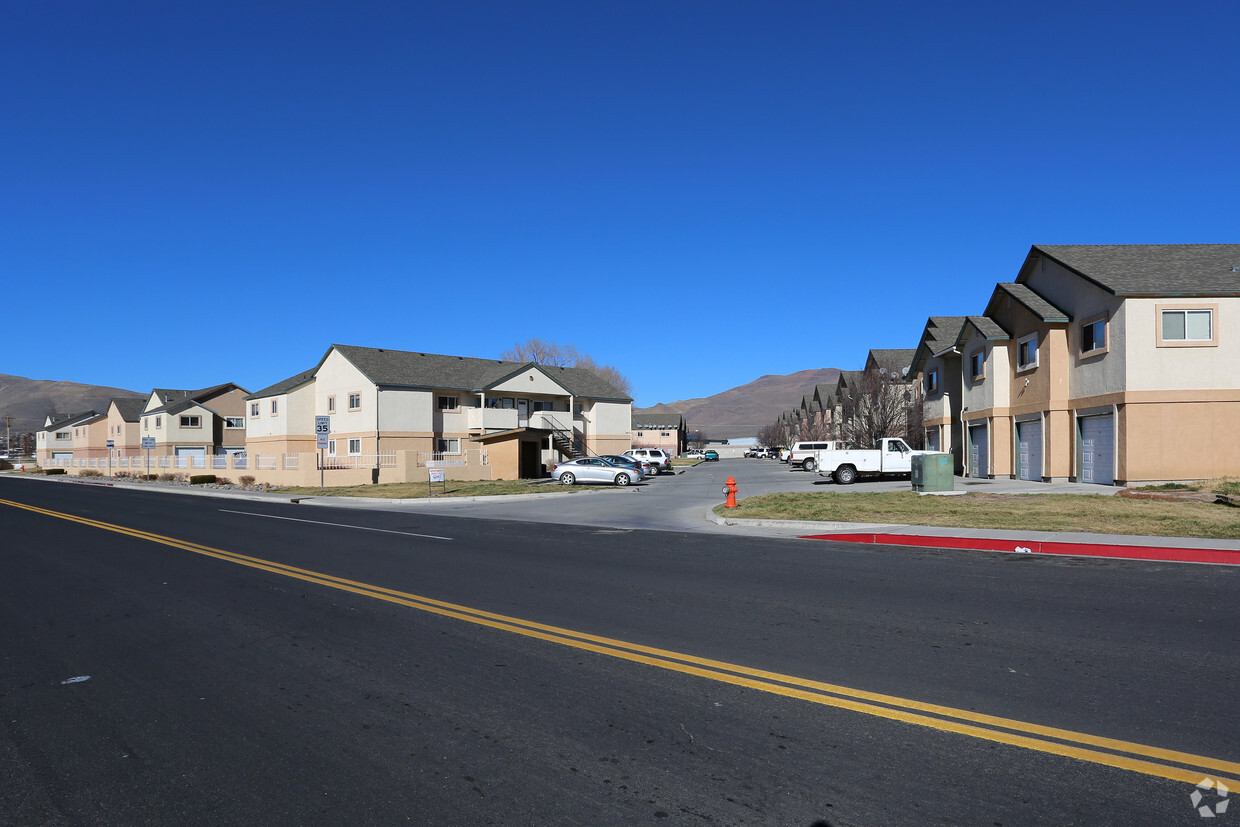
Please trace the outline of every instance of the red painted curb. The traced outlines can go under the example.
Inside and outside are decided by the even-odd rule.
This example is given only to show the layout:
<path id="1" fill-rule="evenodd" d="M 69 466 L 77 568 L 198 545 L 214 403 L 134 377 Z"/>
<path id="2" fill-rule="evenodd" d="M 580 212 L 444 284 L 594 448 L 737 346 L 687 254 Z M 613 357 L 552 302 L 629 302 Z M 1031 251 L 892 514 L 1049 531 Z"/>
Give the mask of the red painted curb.
<path id="1" fill-rule="evenodd" d="M 1043 554 L 1072 555 L 1179 562 L 1234 564 L 1240 565 L 1240 549 L 1221 549 L 1059 542 L 1024 540 L 880 533 L 836 534 L 806 535 L 803 539 L 833 540 L 843 542 L 914 546 Z"/>

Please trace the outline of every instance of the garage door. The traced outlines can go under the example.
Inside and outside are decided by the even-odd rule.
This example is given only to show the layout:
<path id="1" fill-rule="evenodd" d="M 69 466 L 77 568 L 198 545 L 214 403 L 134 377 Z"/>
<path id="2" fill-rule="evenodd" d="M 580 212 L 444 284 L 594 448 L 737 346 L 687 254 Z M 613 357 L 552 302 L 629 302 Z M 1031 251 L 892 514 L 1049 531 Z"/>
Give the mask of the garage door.
<path id="1" fill-rule="evenodd" d="M 1114 485 L 1114 421 L 1111 415 L 1084 417 L 1079 420 L 1081 440 L 1081 482 Z"/>
<path id="2" fill-rule="evenodd" d="M 1018 479 L 1032 481 L 1042 481 L 1042 425 L 1041 421 L 1017 423 L 1018 457 L 1019 466 L 1018 473 Z"/>
<path id="3" fill-rule="evenodd" d="M 206 457 L 206 451 L 205 447 L 185 447 L 177 446 L 174 450 L 175 456 L 183 456 Z"/>
<path id="4" fill-rule="evenodd" d="M 927 429 L 925 436 L 926 451 L 940 452 L 940 429 L 937 427 Z"/>
<path id="5" fill-rule="evenodd" d="M 970 476 L 977 477 L 988 477 L 988 443 L 986 426 L 970 426 L 969 431 L 970 461 Z"/>

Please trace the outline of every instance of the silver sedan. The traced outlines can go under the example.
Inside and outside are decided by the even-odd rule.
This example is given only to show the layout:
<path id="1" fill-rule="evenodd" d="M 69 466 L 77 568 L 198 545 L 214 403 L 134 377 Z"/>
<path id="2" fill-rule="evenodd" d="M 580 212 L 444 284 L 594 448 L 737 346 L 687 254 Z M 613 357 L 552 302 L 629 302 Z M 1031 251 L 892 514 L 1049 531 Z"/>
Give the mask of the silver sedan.
<path id="1" fill-rule="evenodd" d="M 568 485 L 579 483 L 602 483 L 626 486 L 642 477 L 639 469 L 614 465 L 599 457 L 583 457 L 554 465 L 551 472 L 553 478 L 558 479 L 561 484 Z"/>

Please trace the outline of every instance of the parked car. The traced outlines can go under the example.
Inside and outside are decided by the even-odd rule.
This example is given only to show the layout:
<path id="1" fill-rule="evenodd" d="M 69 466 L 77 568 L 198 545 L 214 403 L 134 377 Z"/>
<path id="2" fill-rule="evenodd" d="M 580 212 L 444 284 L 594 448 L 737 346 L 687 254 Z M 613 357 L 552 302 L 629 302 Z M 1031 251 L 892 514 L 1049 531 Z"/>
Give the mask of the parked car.
<path id="1" fill-rule="evenodd" d="M 698 449 L 694 449 L 682 454 L 682 457 L 688 459 L 704 459 L 704 452 Z"/>
<path id="2" fill-rule="evenodd" d="M 602 455 L 601 458 L 615 465 L 626 467 L 631 467 L 639 471 L 642 478 L 657 475 L 657 469 L 651 462 L 622 455 Z"/>
<path id="3" fill-rule="evenodd" d="M 636 459 L 648 461 L 656 465 L 659 474 L 665 471 L 671 472 L 672 468 L 671 463 L 671 457 L 665 450 L 654 448 L 655 449 L 638 448 L 625 451 L 624 455 L 632 457 Z"/>
<path id="4" fill-rule="evenodd" d="M 716 461 L 719 459 L 719 455 L 716 450 L 711 449 L 704 452 L 704 460 L 709 461 Z"/>
<path id="5" fill-rule="evenodd" d="M 632 467 L 615 465 L 599 457 L 583 457 L 553 465 L 551 472 L 552 477 L 565 485 L 572 485 L 578 483 L 600 483 L 626 486 L 641 478 L 639 470 Z"/>

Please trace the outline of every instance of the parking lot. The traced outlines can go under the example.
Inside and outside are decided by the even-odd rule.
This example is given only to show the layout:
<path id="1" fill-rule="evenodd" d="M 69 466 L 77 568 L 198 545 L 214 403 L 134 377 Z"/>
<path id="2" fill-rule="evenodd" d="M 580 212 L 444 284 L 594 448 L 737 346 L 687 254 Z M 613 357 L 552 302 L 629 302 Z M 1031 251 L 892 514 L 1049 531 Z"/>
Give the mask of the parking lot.
<path id="1" fill-rule="evenodd" d="M 413 509 L 430 513 L 497 519 L 601 526 L 619 528 L 731 533 L 754 532 L 790 536 L 804 533 L 804 529 L 748 528 L 715 525 L 706 518 L 710 508 L 724 501 L 724 483 L 730 475 L 737 481 L 739 498 L 784 491 L 838 491 L 842 492 L 905 491 L 912 489 L 909 479 L 864 480 L 849 486 L 840 486 L 819 475 L 797 470 L 777 461 L 748 458 L 735 458 L 703 463 L 624 488 L 599 487 L 589 495 L 479 498 L 468 501 L 445 499 L 394 503 L 350 498 L 346 504 L 353 507 L 370 507 L 396 510 Z M 1115 494 L 1116 487 L 1073 483 L 1037 483 L 1009 480 L 955 479 L 956 491 L 986 491 L 994 493 L 1050 493 Z M 549 481 L 531 488 L 532 493 L 555 494 L 559 484 Z M 328 505 L 332 498 L 305 498 L 303 502 Z"/>

